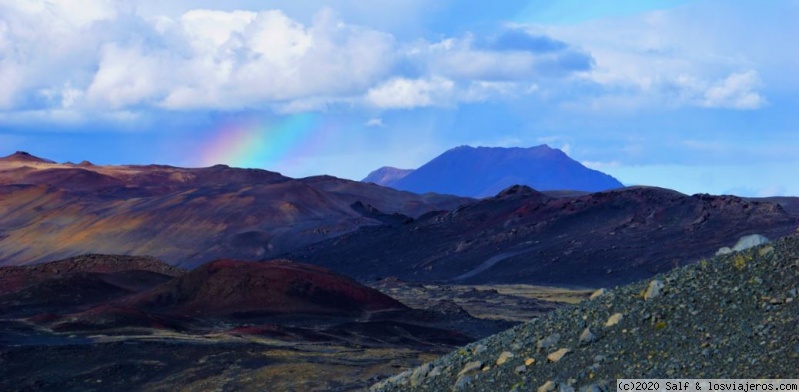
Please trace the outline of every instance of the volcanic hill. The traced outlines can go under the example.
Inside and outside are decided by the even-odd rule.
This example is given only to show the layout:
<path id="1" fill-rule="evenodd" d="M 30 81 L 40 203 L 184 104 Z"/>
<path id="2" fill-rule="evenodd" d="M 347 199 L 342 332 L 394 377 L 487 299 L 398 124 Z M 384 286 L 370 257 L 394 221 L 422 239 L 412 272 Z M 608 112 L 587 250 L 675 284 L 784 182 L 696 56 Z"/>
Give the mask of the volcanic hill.
<path id="1" fill-rule="evenodd" d="M 408 310 L 406 306 L 376 290 L 366 287 L 350 279 L 319 267 L 280 260 L 265 262 L 252 262 L 228 260 L 217 260 L 203 265 L 176 279 L 138 296 L 127 299 L 125 303 L 146 311 L 164 314 L 202 315 L 202 317 L 225 316 L 243 317 L 282 314 L 308 314 L 348 316 L 361 316 L 366 312 Z"/>
<path id="2" fill-rule="evenodd" d="M 82 311 L 97 305 L 146 291 L 187 272 L 150 257 L 141 257 L 102 255 L 85 255 L 63 260 L 29 266 L 8 266 L 0 267 L 0 316 L 9 317 L 27 317 L 45 313 L 68 313 Z"/>
<path id="3" fill-rule="evenodd" d="M 476 147 L 460 146 L 447 151 L 415 170 L 409 172 L 405 170 L 385 167 L 371 173 L 364 181 L 422 194 L 429 192 L 479 198 L 491 196 L 512 185 L 525 185 L 541 191 L 556 190 L 569 190 L 594 192 L 623 187 L 618 180 L 604 173 L 587 168 L 569 157 L 563 151 L 544 145 L 534 147 L 525 148 Z"/>
<path id="4" fill-rule="evenodd" d="M 21 163 L 36 164 L 40 163 L 49 164 L 54 164 L 55 162 L 53 161 L 37 157 L 23 151 L 18 151 L 13 154 L 5 157 L 0 157 L 0 163 Z"/>
<path id="5" fill-rule="evenodd" d="M 22 152 L 0 160 L 0 265 L 24 265 L 91 253 L 138 255 L 151 255 L 172 264 L 191 267 L 219 258 L 256 259 L 272 256 L 366 226 L 400 222 L 435 210 L 452 209 L 472 199 L 437 195 L 417 195 L 375 185 L 324 176 L 294 179 L 264 170 L 231 168 L 223 165 L 201 168 L 182 168 L 158 165 L 138 166 L 104 166 L 88 164 L 57 164 Z"/>
<path id="6" fill-rule="evenodd" d="M 286 255 L 291 259 L 321 265 L 364 281 L 393 276 L 412 282 L 485 283 L 517 283 L 591 287 L 629 283 L 712 255 L 732 238 L 759 232 L 770 238 L 777 238 L 793 232 L 799 224 L 799 217 L 784 210 L 780 204 L 728 196 L 686 195 L 666 189 L 650 187 L 633 187 L 569 197 L 553 197 L 524 186 L 513 186 L 493 197 L 446 212 L 429 213 L 405 225 L 363 228 Z"/>

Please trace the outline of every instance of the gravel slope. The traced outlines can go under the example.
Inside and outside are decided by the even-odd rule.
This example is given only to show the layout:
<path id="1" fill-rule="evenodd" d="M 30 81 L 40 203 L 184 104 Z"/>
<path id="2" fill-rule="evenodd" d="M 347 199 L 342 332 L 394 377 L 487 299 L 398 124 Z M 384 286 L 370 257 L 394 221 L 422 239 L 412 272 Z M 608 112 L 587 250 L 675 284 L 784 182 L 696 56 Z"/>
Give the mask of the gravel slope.
<path id="1" fill-rule="evenodd" d="M 644 281 L 614 289 L 574 306 L 559 309 L 547 315 L 469 345 L 429 363 L 377 384 L 371 389 L 382 391 L 488 391 L 533 390 L 544 391 L 615 390 L 615 378 L 799 378 L 799 233 L 772 243 L 699 262 Z"/>

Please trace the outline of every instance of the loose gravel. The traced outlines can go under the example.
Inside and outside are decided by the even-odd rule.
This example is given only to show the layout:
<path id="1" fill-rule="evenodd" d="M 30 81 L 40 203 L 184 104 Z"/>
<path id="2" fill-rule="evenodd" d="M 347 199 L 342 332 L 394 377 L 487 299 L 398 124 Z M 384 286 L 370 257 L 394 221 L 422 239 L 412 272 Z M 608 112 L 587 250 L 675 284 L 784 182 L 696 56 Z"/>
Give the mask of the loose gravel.
<path id="1" fill-rule="evenodd" d="M 799 378 L 799 233 L 775 242 L 701 261 L 637 283 L 600 292 L 592 299 L 570 307 L 566 307 L 454 351 L 432 362 L 376 384 L 370 389 L 378 391 L 614 391 L 617 378 Z"/>

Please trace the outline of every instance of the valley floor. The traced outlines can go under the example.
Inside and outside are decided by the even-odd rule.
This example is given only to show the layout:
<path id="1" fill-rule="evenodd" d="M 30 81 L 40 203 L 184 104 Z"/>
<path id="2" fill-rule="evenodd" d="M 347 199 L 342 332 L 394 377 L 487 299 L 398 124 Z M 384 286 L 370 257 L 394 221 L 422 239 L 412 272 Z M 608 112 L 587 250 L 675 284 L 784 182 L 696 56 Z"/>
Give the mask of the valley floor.
<path id="1" fill-rule="evenodd" d="M 231 391 L 336 391 L 361 390 L 389 376 L 429 361 L 456 348 L 455 342 L 427 341 L 415 331 L 403 331 L 403 326 L 383 324 L 381 332 L 351 330 L 352 333 L 335 335 L 328 331 L 310 334 L 303 340 L 284 341 L 271 337 L 230 333 L 191 334 L 143 329 L 120 329 L 97 333 L 56 333 L 20 320 L 3 320 L 0 334 L 0 391 L 103 391 L 112 390 L 185 391 L 208 390 Z M 415 309 L 431 309 L 443 312 L 467 312 L 483 320 L 458 326 L 478 338 L 497 332 L 525 319 L 539 316 L 559 307 L 584 299 L 589 291 L 522 285 L 478 286 L 418 285 L 392 280 L 386 280 L 372 285 Z M 387 339 L 381 342 L 377 335 L 391 333 L 408 339 Z"/>

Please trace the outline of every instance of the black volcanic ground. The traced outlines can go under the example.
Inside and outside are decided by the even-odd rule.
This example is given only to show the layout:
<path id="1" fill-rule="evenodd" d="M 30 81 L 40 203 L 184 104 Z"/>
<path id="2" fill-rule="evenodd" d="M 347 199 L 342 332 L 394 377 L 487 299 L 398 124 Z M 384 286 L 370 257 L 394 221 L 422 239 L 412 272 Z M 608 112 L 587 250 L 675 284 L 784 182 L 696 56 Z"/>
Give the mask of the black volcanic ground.
<path id="1" fill-rule="evenodd" d="M 310 246 L 301 251 L 290 253 L 286 257 L 325 266 L 362 280 L 393 276 L 416 282 L 483 283 L 520 283 L 594 287 L 611 284 L 624 284 L 714 255 L 718 248 L 731 245 L 740 236 L 758 233 L 774 238 L 793 232 L 799 222 L 797 215 L 787 212 L 780 204 L 739 198 L 734 196 L 686 195 L 674 191 L 651 187 L 635 187 L 571 197 L 552 197 L 525 187 L 511 187 L 499 195 L 447 212 L 431 213 L 405 225 L 366 228 Z"/>
<path id="2" fill-rule="evenodd" d="M 99 390 L 158 390 L 190 385 L 189 390 L 205 390 L 220 382 L 237 390 L 292 390 L 305 383 L 303 390 L 358 389 L 370 384 L 369 377 L 383 377 L 393 371 L 392 366 L 409 366 L 479 337 L 506 329 L 515 323 L 476 319 L 455 305 L 439 310 L 412 309 L 377 290 L 320 267 L 281 260 L 263 263 L 231 260 L 215 260 L 187 272 L 150 258 L 119 256 L 89 255 L 44 264 L 0 267 L 0 279 L 3 289 L 0 300 L 0 389 L 5 391 L 42 390 L 76 391 Z M 311 365 L 328 374 L 307 374 L 302 368 Z"/>

